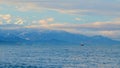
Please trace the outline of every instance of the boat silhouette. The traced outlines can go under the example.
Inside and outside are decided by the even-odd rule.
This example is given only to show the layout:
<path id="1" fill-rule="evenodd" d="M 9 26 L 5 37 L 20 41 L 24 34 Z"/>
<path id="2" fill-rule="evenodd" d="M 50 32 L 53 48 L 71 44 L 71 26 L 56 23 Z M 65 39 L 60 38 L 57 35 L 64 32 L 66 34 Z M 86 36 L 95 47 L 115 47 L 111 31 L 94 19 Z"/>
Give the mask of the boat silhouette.
<path id="1" fill-rule="evenodd" d="M 81 45 L 80 43 L 80 46 L 84 46 L 83 42 Z"/>

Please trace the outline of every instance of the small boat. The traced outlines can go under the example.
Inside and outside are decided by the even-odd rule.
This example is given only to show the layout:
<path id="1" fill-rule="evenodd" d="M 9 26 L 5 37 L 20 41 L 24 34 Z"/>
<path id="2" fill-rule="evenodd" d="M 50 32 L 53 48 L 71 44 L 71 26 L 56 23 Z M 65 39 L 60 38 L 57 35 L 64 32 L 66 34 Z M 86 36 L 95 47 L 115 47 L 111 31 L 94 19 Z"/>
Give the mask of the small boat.
<path id="1" fill-rule="evenodd" d="M 81 45 L 80 43 L 80 46 L 84 46 L 83 42 Z"/>

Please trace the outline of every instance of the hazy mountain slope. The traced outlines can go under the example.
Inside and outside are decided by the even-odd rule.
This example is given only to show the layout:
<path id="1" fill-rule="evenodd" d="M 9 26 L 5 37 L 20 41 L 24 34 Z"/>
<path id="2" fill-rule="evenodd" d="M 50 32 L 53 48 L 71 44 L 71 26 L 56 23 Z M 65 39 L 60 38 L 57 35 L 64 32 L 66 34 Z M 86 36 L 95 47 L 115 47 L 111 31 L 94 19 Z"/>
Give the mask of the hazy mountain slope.
<path id="1" fill-rule="evenodd" d="M 59 44 L 57 45 L 62 44 L 67 44 L 71 45 L 69 44 L 73 45 L 76 44 L 74 45 L 79 45 L 80 43 L 84 43 L 88 45 L 101 45 L 99 44 L 104 45 L 113 45 L 120 44 L 120 42 L 118 41 L 113 40 L 106 37 L 101 36 L 97 36 L 89 37 L 84 35 L 78 34 L 69 33 L 64 31 L 51 30 L 41 29 L 21 29 L 17 30 L 17 29 L 15 30 L 0 30 L 0 42 L 3 43 L 3 42 L 8 43 L 6 42 L 13 43 L 38 43 L 45 44 L 43 43 L 48 44 Z"/>

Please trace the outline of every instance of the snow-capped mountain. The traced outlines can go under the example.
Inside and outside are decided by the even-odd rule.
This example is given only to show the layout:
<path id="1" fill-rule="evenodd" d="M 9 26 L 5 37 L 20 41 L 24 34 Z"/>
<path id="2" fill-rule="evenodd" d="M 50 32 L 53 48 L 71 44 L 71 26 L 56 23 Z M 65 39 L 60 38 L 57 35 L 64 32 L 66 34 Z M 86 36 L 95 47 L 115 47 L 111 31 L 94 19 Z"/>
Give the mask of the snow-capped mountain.
<path id="1" fill-rule="evenodd" d="M 8 44 L 13 43 L 11 44 L 17 43 L 21 43 L 19 44 L 26 43 L 31 43 L 29 44 L 33 43 L 46 44 L 54 44 L 59 45 L 63 44 L 66 45 L 64 44 L 78 45 L 82 43 L 89 45 L 101 45 L 99 44 L 104 45 L 115 45 L 120 44 L 120 42 L 115 40 L 113 40 L 109 38 L 101 36 L 96 36 L 90 37 L 83 35 L 79 34 L 75 34 L 63 31 L 52 30 L 42 29 L 21 29 L 17 30 L 17 29 L 15 30 L 0 30 L 0 43 L 10 43 Z"/>

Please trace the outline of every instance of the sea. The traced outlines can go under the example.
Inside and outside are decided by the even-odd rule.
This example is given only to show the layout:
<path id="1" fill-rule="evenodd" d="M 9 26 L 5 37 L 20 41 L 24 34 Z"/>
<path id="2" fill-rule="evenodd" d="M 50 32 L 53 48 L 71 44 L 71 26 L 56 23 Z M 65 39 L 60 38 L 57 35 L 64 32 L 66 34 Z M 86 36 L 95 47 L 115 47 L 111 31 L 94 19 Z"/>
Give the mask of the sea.
<path id="1" fill-rule="evenodd" d="M 84 45 L 86 46 L 72 45 L 39 45 L 0 45 L 0 68 L 120 68 L 120 46 L 110 46 L 108 45 L 104 46 L 100 45 L 94 46 L 90 46 Z"/>

